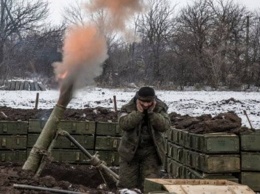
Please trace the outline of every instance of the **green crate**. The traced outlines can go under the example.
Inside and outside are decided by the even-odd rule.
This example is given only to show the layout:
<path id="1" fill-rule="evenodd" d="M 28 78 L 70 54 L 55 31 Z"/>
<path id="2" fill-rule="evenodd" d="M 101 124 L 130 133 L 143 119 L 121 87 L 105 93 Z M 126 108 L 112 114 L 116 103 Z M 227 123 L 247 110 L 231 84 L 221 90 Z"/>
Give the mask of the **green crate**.
<path id="1" fill-rule="evenodd" d="M 27 147 L 27 136 L 25 135 L 1 135 L 0 138 L 0 149 L 26 149 Z"/>
<path id="2" fill-rule="evenodd" d="M 241 184 L 247 185 L 248 186 L 253 190 L 257 192 L 260 192 L 260 172 L 241 172 Z"/>
<path id="3" fill-rule="evenodd" d="M 96 125 L 96 134 L 99 135 L 103 135 L 116 136 L 120 136 L 122 135 L 122 131 L 120 129 L 118 125 L 118 123 L 114 122 L 97 122 Z"/>
<path id="4" fill-rule="evenodd" d="M 260 151 L 260 131 L 258 131 L 254 132 L 245 134 L 242 134 L 240 135 L 241 139 L 241 150 L 244 151 Z"/>
<path id="5" fill-rule="evenodd" d="M 89 162 L 89 158 L 82 153 L 79 149 L 72 150 L 64 149 L 54 149 L 51 154 L 53 161 L 60 162 L 77 163 L 91 164 Z M 94 153 L 93 150 L 87 150 L 91 153 L 89 154 L 93 154 Z"/>
<path id="6" fill-rule="evenodd" d="M 40 133 L 44 127 L 47 121 L 47 120 L 31 119 L 29 121 L 29 125 L 28 132 L 31 133 Z"/>
<path id="7" fill-rule="evenodd" d="M 116 151 L 98 151 L 97 154 L 99 159 L 103 161 L 109 166 L 119 166 L 119 153 Z"/>
<path id="8" fill-rule="evenodd" d="M 86 149 L 94 150 L 94 136 L 92 135 L 73 135 L 71 136 Z M 55 143 L 54 148 L 68 148 L 66 149 L 73 148 L 71 149 L 76 148 L 76 146 L 64 136 L 58 136 L 58 137 Z M 39 136 L 39 134 L 28 134 L 28 140 L 27 147 L 29 148 L 33 147 Z"/>
<path id="9" fill-rule="evenodd" d="M 185 175 L 184 168 L 182 164 L 174 160 L 171 160 L 172 166 L 171 175 L 172 177 L 177 179 L 180 178 L 185 178 Z"/>
<path id="10" fill-rule="evenodd" d="M 239 181 L 238 177 L 237 177 L 230 173 L 226 174 L 211 174 L 205 173 L 198 171 L 186 166 L 184 166 L 185 175 L 185 179 L 223 179 L 234 182 L 238 183 Z"/>
<path id="11" fill-rule="evenodd" d="M 189 139 L 189 135 L 188 131 L 181 130 L 180 129 L 177 133 L 178 144 L 184 147 L 190 147 L 189 143 L 190 145 Z"/>
<path id="12" fill-rule="evenodd" d="M 94 134 L 95 132 L 95 122 L 91 121 L 68 121 L 62 120 L 58 123 L 57 130 L 59 129 L 64 130 L 70 133 L 71 134 Z M 28 132 L 31 133 L 40 133 L 44 127 L 47 121 L 48 120 L 42 120 L 33 119 L 29 120 L 29 128 Z"/>
<path id="13" fill-rule="evenodd" d="M 239 153 L 240 149 L 239 141 L 239 137 L 238 136 L 234 134 L 222 133 L 218 133 L 200 134 L 196 134 L 190 133 L 190 140 L 191 144 L 190 148 L 197 151 L 210 154 L 213 153 L 218 153 L 216 154 L 223 153 Z"/>
<path id="14" fill-rule="evenodd" d="M 5 134 L 11 135 L 12 134 L 18 135 L 27 134 L 28 126 L 28 122 L 22 121 L 0 121 L 0 135 Z"/>
<path id="15" fill-rule="evenodd" d="M 58 126 L 58 128 L 66 131 L 70 133 L 71 134 L 94 134 L 95 132 L 95 122 L 93 121 L 67 121 L 61 120 Z"/>
<path id="16" fill-rule="evenodd" d="M 169 142 L 174 142 L 173 134 L 174 132 L 173 128 L 171 128 L 167 130 L 166 133 L 166 137 Z"/>
<path id="17" fill-rule="evenodd" d="M 27 158 L 27 155 L 26 150 L 13 150 L 11 151 L 1 150 L 0 154 L 1 158 L 1 162 L 25 162 Z"/>
<path id="18" fill-rule="evenodd" d="M 260 171 L 260 152 L 241 152 L 241 170 L 246 171 Z"/>
<path id="19" fill-rule="evenodd" d="M 118 147 L 120 142 L 121 137 L 117 137 L 105 136 L 96 136 L 96 139 L 95 150 L 117 150 Z"/>
<path id="20" fill-rule="evenodd" d="M 172 135 L 171 134 L 172 138 L 172 142 L 176 144 L 179 144 L 179 142 L 178 138 L 180 130 L 179 130 L 175 128 L 171 127 Z"/>
<path id="21" fill-rule="evenodd" d="M 188 151 L 190 155 L 190 159 L 189 166 L 196 169 L 206 173 L 223 173 L 240 172 L 240 156 L 238 155 L 231 155 L 227 154 L 223 155 L 216 154 L 212 155 L 205 154 L 191 151 Z"/>
<path id="22" fill-rule="evenodd" d="M 173 173 L 172 172 L 172 158 L 168 157 L 166 157 L 167 162 L 166 163 L 166 172 L 169 174 Z"/>
<path id="23" fill-rule="evenodd" d="M 179 146 L 175 144 L 171 144 L 171 157 L 175 160 L 182 163 L 184 159 L 183 156 L 183 147 Z"/>

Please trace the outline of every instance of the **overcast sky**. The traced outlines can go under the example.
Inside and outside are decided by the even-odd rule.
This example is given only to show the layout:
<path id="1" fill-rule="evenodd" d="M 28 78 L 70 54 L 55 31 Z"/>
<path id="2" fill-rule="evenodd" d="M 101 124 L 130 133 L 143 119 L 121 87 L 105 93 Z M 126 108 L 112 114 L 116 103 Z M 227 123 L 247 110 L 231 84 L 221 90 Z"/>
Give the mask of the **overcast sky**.
<path id="1" fill-rule="evenodd" d="M 51 14 L 50 19 L 53 24 L 59 24 L 62 20 L 62 12 L 64 8 L 65 7 L 69 5 L 74 3 L 76 1 L 88 1 L 86 0 L 48 0 L 50 3 L 50 12 Z M 233 1 L 245 6 L 249 8 L 248 9 L 252 11 L 260 9 L 260 0 L 233 0 Z M 177 4 L 177 8 L 180 8 L 188 4 L 190 4 L 197 0 L 169 0 L 171 1 L 173 5 Z"/>

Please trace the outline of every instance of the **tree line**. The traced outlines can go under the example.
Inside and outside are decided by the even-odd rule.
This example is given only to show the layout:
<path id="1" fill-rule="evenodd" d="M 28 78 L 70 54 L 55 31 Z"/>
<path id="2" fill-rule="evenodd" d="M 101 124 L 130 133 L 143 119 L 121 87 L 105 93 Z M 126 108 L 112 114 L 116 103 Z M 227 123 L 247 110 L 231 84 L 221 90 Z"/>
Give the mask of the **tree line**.
<path id="1" fill-rule="evenodd" d="M 119 38 L 117 34 L 107 34 L 108 53 L 109 57 L 103 65 L 103 73 L 95 81 L 102 86 L 120 87 L 125 86 L 129 83 L 134 83 L 138 85 L 153 85 L 161 88 L 182 89 L 186 86 L 202 87 L 207 86 L 214 88 L 226 87 L 228 89 L 236 89 L 242 86 L 260 86 L 260 19 L 259 10 L 254 12 L 250 11 L 245 7 L 230 0 L 196 0 L 178 10 L 176 6 L 172 6 L 169 0 L 147 0 L 148 8 L 134 18 L 131 24 L 135 33 L 138 37 L 138 41 L 132 42 L 126 42 Z M 17 77 L 24 78 L 41 79 L 48 83 L 54 82 L 54 77 L 52 63 L 62 59 L 62 44 L 67 25 L 83 25 L 86 19 L 95 21 L 95 15 L 88 15 L 82 12 L 79 3 L 65 9 L 64 23 L 59 26 L 51 27 L 42 21 L 48 16 L 48 4 L 39 0 L 32 3 L 25 0 L 1 0 L 0 31 L 0 74 L 3 80 Z"/>

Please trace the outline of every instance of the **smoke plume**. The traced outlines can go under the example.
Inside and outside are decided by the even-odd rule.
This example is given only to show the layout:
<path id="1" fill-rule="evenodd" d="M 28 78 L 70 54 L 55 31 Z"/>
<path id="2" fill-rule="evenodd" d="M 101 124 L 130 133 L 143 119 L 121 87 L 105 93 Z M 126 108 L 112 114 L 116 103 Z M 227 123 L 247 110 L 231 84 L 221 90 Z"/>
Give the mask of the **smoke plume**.
<path id="1" fill-rule="evenodd" d="M 56 63 L 55 66 L 56 79 L 72 79 L 75 88 L 81 87 L 89 83 L 93 82 L 93 79 L 102 73 L 101 64 L 108 58 L 107 51 L 106 40 L 103 34 L 98 31 L 98 28 L 93 25 L 82 27 L 73 27 L 69 29 L 65 37 L 63 49 L 63 59 L 62 63 Z"/>
<path id="2" fill-rule="evenodd" d="M 113 29 L 124 31 L 126 26 L 126 22 L 136 13 L 142 11 L 142 0 L 94 0 L 91 5 L 90 3 L 87 7 L 91 12 L 95 12 L 101 9 L 105 9 L 109 14 L 109 22 L 111 26 L 112 30 Z"/>
<path id="3" fill-rule="evenodd" d="M 64 41 L 63 52 L 63 58 L 61 63 L 55 63 L 54 66 L 56 77 L 60 84 L 60 95 L 59 102 L 62 102 L 65 107 L 72 97 L 74 90 L 87 84 L 93 83 L 94 78 L 98 76 L 102 73 L 102 68 L 101 66 L 107 58 L 107 47 L 105 35 L 102 29 L 102 25 L 110 26 L 113 29 L 120 31 L 124 31 L 125 29 L 126 23 L 134 13 L 141 10 L 140 0 L 94 0 L 92 3 L 87 5 L 88 10 L 94 13 L 104 9 L 110 15 L 106 20 L 107 23 L 97 23 L 99 24 L 90 23 L 83 26 L 75 26 L 68 28 Z"/>

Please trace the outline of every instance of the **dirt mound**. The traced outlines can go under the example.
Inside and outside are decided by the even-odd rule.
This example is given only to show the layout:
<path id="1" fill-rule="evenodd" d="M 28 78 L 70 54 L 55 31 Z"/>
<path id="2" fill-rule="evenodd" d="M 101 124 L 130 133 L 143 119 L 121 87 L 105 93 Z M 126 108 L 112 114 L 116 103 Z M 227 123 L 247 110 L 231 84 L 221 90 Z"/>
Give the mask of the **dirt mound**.
<path id="1" fill-rule="evenodd" d="M 116 122 L 117 120 L 117 116 L 116 112 L 111 111 L 108 109 L 102 107 L 99 107 L 95 108 L 75 109 L 71 109 L 67 108 L 62 119 L 67 120 L 72 120 L 83 121 L 87 120 L 94 121 L 112 121 Z M 0 120 L 15 121 L 21 120 L 22 121 L 27 121 L 30 119 L 36 119 L 47 120 L 49 117 L 53 109 L 36 109 L 38 110 L 32 109 L 15 109 L 7 107 L 0 107 Z"/>
<path id="2" fill-rule="evenodd" d="M 233 112 L 228 112 L 226 113 L 221 113 L 214 117 L 212 117 L 212 115 L 205 114 L 198 117 L 193 117 L 186 115 L 183 116 L 176 113 L 171 113 L 170 116 L 172 124 L 172 125 L 178 129 L 188 130 L 189 132 L 203 134 L 203 133 L 222 132 L 228 132 L 238 134 L 244 132 L 251 132 L 255 129 L 250 129 L 246 127 L 242 127 L 241 118 L 237 116 L 237 114 Z"/>
<path id="3" fill-rule="evenodd" d="M 107 182 L 108 188 L 101 187 L 104 183 L 100 173 L 97 169 L 90 166 L 82 165 L 73 165 L 61 163 L 52 163 L 47 165 L 42 172 L 41 176 L 35 178 L 31 173 L 22 170 L 22 164 L 4 163 L 0 163 L 0 194 L 38 194 L 42 193 L 46 194 L 50 194 L 53 192 L 18 189 L 14 188 L 12 184 L 18 184 L 49 188 L 54 188 L 56 189 L 70 191 L 86 193 L 114 193 L 116 189 L 115 183 L 108 177 L 103 173 L 104 177 Z"/>

